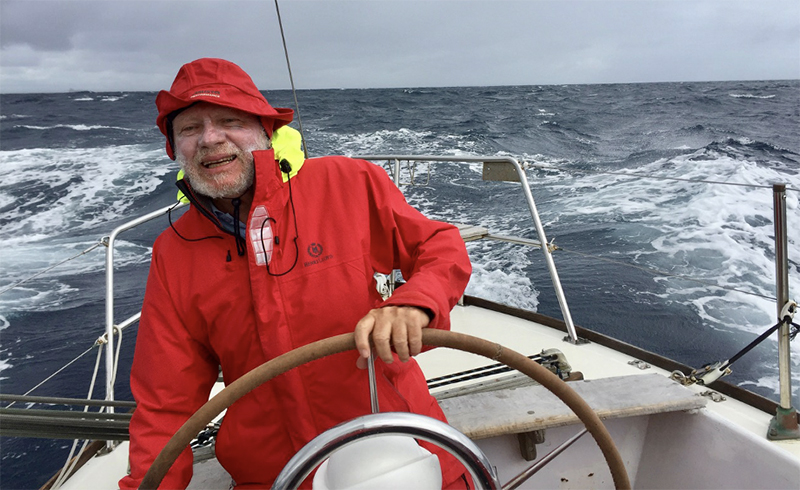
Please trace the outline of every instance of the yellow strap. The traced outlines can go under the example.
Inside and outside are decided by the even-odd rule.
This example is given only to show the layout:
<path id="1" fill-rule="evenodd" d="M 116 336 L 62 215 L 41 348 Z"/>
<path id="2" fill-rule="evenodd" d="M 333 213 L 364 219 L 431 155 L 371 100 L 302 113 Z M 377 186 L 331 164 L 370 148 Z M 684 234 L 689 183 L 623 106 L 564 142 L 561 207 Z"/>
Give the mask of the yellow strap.
<path id="1" fill-rule="evenodd" d="M 287 182 L 289 178 L 293 177 L 297 174 L 304 163 L 305 159 L 302 147 L 302 138 L 300 132 L 289 126 L 283 126 L 274 131 L 271 143 L 274 150 L 276 160 L 286 160 L 291 165 L 291 171 L 288 175 L 282 172 L 283 181 Z M 180 190 L 177 195 L 177 201 L 184 203 L 189 203 L 188 199 Z M 184 176 L 184 171 L 180 169 L 177 175 L 177 180 L 181 180 Z"/>

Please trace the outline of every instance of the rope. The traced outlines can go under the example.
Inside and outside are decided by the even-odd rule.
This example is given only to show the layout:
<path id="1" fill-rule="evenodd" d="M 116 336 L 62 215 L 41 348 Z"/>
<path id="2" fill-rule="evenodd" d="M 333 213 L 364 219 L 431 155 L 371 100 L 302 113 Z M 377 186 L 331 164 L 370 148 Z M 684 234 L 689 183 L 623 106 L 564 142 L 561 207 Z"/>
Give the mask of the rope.
<path id="1" fill-rule="evenodd" d="M 53 490 L 60 488 L 74 469 L 78 461 L 76 457 L 73 461 L 73 457 L 78 444 L 80 440 L 75 438 L 65 463 L 52 487 Z M 102 349 L 98 349 L 98 353 L 92 378 L 91 379 L 87 399 L 91 399 L 97 376 L 102 355 Z M 85 440 L 81 448 L 81 452 L 85 449 L 89 442 L 89 439 Z M 88 412 L 89 406 L 85 405 L 83 412 Z M 100 412 L 102 412 L 106 407 L 101 407 Z"/>
<path id="2" fill-rule="evenodd" d="M 120 353 L 122 344 L 122 329 L 120 329 L 115 326 L 114 329 L 118 338 L 118 341 L 113 364 L 113 369 L 112 373 L 111 386 L 113 387 L 115 383 L 118 370 Z M 97 375 L 97 367 L 94 374 Z"/>
<path id="3" fill-rule="evenodd" d="M 75 259 L 79 257 L 88 253 L 101 245 L 104 245 L 102 238 L 100 241 L 82 252 L 61 261 L 27 278 L 21 280 L 6 287 L 0 291 L 0 295 L 17 287 L 67 262 Z"/>
<path id="4" fill-rule="evenodd" d="M 265 382 L 302 364 L 330 355 L 355 349 L 354 333 L 348 333 L 311 343 L 277 357 L 255 368 L 229 385 L 194 413 L 167 443 L 150 467 L 140 485 L 140 489 L 156 489 L 173 463 L 190 442 L 211 420 L 237 400 Z M 549 390 L 571 408 L 595 439 L 607 462 L 616 488 L 631 488 L 624 463 L 610 435 L 597 415 L 585 401 L 568 385 L 547 369 L 523 355 L 494 343 L 464 334 L 434 329 L 423 329 L 422 334 L 423 345 L 434 347 L 450 347 L 497 360 L 531 377 Z"/>
<path id="5" fill-rule="evenodd" d="M 564 248 L 558 245 L 555 250 L 562 250 L 566 252 L 575 254 L 603 261 L 636 269 L 655 275 L 687 280 L 707 286 L 758 297 L 776 302 L 777 298 L 728 286 L 719 285 L 711 282 L 677 274 L 675 274 L 655 269 L 628 263 L 595 255 Z"/>

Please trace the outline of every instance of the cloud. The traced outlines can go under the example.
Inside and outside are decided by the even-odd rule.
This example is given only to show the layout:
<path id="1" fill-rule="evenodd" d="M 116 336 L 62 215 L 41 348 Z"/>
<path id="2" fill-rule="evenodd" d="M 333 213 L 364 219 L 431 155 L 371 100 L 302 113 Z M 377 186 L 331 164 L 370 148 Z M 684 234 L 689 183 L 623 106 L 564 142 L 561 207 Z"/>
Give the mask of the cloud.
<path id="1" fill-rule="evenodd" d="M 295 80 L 299 88 L 546 84 L 800 78 L 800 2 L 789 0 L 540 0 L 445 1 L 383 0 L 315 1 L 281 0 L 280 5 Z M 87 90 L 157 90 L 168 86 L 181 64 L 200 57 L 223 57 L 241 64 L 263 89 L 286 88 L 290 85 L 273 1 L 262 0 L 3 0 L 0 4 L 0 88 L 1 92 Z"/>

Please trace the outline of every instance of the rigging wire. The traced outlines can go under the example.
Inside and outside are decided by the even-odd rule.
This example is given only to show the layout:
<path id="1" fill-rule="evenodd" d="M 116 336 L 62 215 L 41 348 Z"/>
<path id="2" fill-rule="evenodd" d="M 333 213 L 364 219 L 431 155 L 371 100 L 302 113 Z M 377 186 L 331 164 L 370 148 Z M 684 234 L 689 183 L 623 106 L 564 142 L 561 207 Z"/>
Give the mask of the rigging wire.
<path id="1" fill-rule="evenodd" d="M 555 246 L 555 249 L 607 262 L 640 270 L 655 275 L 686 280 L 701 284 L 707 286 L 758 297 L 769 300 L 776 301 L 777 298 L 728 286 L 724 286 L 707 281 L 677 274 L 662 271 L 658 269 L 641 266 L 620 261 L 596 255 L 586 253 L 564 248 L 560 246 Z"/>
<path id="2" fill-rule="evenodd" d="M 67 262 L 75 259 L 89 252 L 102 245 L 105 245 L 104 239 L 100 239 L 98 242 L 85 250 L 73 256 L 63 260 L 49 267 L 30 276 L 8 286 L 0 290 L 0 295 L 1 295 L 55 268 Z"/>
<path id="3" fill-rule="evenodd" d="M 283 45 L 292 92 L 294 98 L 295 108 L 297 115 L 298 124 L 301 135 L 304 155 L 307 160 L 308 158 L 308 154 L 306 140 L 303 129 L 296 90 L 293 78 L 288 50 L 283 27 L 278 2 L 278 0 L 275 0 L 275 5 L 279 27 Z"/>
<path id="4" fill-rule="evenodd" d="M 710 180 L 660 176 L 638 173 L 596 170 L 575 170 L 549 165 L 528 163 L 528 167 L 549 170 L 555 170 L 570 174 L 581 173 L 588 173 L 632 177 L 639 179 L 643 178 L 659 180 L 732 186 L 767 189 L 772 189 L 773 185 L 739 183 Z M 711 282 L 682 275 L 666 272 L 658 269 L 627 263 L 604 257 L 556 246 L 555 249 L 607 262 L 640 270 L 654 275 L 686 280 L 707 286 L 758 297 L 776 302 L 775 297 L 733 287 L 716 284 Z M 786 190 L 799 191 L 800 190 L 786 187 Z"/>
<path id="5" fill-rule="evenodd" d="M 551 165 L 527 163 L 528 167 L 549 170 L 555 170 L 565 172 L 570 174 L 583 173 L 601 174 L 652 179 L 659 180 L 709 184 L 714 184 L 743 187 L 772 189 L 772 184 L 754 184 L 697 179 L 661 176 L 631 172 L 606 171 L 593 169 L 585 170 L 575 170 Z M 800 192 L 800 189 L 795 189 L 787 186 L 786 190 Z"/>
<path id="6" fill-rule="evenodd" d="M 22 396 L 26 396 L 60 373 L 61 372 L 68 367 L 90 352 L 90 351 L 101 344 L 97 341 L 96 343 L 63 366 L 46 378 L 22 395 Z M 7 408 L 12 406 L 16 402 L 12 402 Z"/>

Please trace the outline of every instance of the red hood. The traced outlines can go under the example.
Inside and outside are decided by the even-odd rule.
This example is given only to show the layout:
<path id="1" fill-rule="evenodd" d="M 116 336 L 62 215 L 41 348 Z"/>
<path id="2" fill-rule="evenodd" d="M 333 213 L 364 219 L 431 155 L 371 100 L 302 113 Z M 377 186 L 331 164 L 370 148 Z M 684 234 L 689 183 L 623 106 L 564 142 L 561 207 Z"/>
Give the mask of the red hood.
<path id="1" fill-rule="evenodd" d="M 197 102 L 202 101 L 240 110 L 260 116 L 263 125 L 270 134 L 276 129 L 289 123 L 293 117 L 293 110 L 286 108 L 273 108 L 259 91 L 250 77 L 237 65 L 226 60 L 211 58 L 202 58 L 186 64 L 181 67 L 169 91 L 161 90 L 156 99 L 156 105 L 159 113 L 156 122 L 162 133 L 167 137 L 166 152 L 171 159 L 175 158 L 170 138 L 170 130 L 167 116 L 174 111 L 185 108 Z"/>

